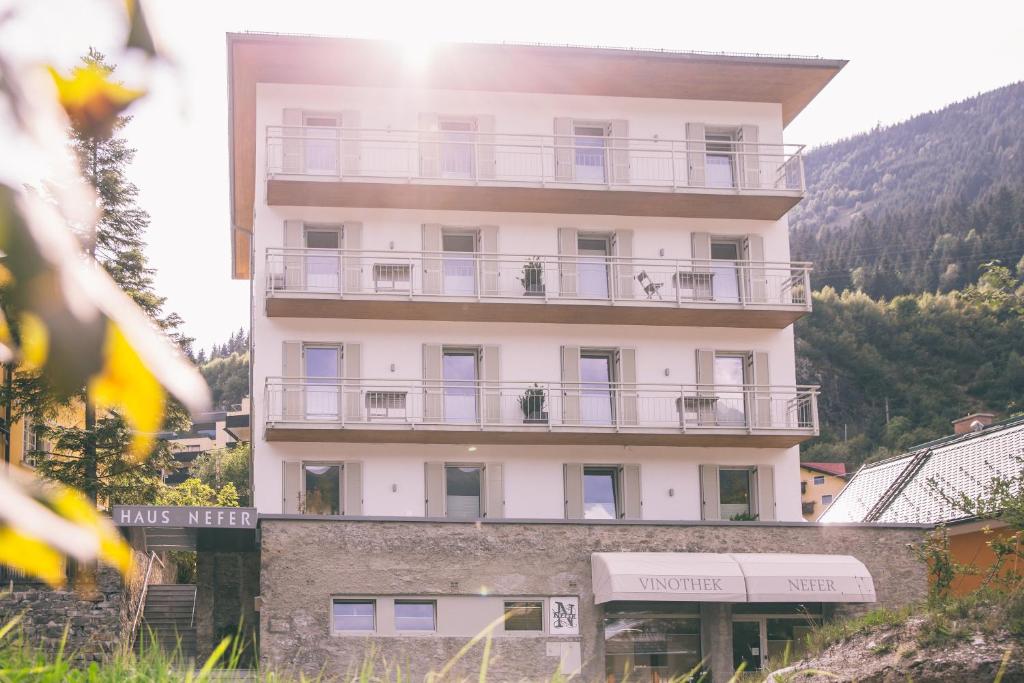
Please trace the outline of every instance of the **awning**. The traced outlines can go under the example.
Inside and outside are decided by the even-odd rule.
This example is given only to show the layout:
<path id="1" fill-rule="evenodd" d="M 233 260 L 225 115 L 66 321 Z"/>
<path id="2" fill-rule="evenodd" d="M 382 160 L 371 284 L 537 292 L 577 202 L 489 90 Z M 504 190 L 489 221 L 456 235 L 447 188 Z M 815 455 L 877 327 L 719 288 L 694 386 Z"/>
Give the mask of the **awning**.
<path id="1" fill-rule="evenodd" d="M 596 604 L 614 601 L 783 602 L 875 602 L 875 595 L 872 577 L 864 565 L 854 557 L 842 555 L 782 554 L 644 553 L 593 553 L 592 558 L 592 576 Z"/>

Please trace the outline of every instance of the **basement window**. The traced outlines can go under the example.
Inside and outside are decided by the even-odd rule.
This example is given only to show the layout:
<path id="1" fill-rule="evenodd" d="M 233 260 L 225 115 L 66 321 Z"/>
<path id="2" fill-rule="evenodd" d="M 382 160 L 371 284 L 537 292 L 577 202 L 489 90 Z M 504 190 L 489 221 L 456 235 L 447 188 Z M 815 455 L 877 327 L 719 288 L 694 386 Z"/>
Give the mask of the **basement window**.
<path id="1" fill-rule="evenodd" d="M 375 631 L 375 610 L 376 604 L 374 600 L 341 600 L 337 599 L 333 601 L 332 621 L 333 631 Z"/>
<path id="2" fill-rule="evenodd" d="M 543 601 L 539 600 L 534 601 L 505 601 L 504 606 L 505 623 L 504 627 L 505 631 L 543 631 Z"/>

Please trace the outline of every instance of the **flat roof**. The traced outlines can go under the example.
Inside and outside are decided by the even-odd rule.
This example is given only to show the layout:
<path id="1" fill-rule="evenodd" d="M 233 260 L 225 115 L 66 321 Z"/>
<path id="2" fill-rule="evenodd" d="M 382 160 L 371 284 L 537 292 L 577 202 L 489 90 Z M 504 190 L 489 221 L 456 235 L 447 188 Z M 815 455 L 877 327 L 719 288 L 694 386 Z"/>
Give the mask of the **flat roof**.
<path id="1" fill-rule="evenodd" d="M 799 56 L 781 56 L 526 44 L 444 43 L 432 47 L 429 59 L 422 65 L 409 64 L 400 42 L 305 35 L 258 33 L 227 33 L 233 277 L 248 277 L 255 194 L 255 103 L 257 83 L 283 83 L 517 92 L 780 103 L 784 124 L 790 123 L 843 67 L 847 61 Z"/>

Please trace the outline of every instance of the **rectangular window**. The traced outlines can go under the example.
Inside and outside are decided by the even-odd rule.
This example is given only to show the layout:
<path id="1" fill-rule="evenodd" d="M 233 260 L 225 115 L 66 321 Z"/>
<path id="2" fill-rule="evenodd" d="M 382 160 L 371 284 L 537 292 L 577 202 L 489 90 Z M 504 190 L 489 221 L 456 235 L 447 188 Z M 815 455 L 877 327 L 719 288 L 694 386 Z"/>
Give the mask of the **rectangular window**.
<path id="1" fill-rule="evenodd" d="M 580 418 L 582 423 L 593 425 L 610 425 L 614 423 L 614 407 L 613 384 L 615 380 L 615 372 L 614 353 L 607 351 L 598 351 L 582 350 L 580 356 Z"/>
<path id="2" fill-rule="evenodd" d="M 450 465 L 445 467 L 446 495 L 446 517 L 461 519 L 478 519 L 481 515 L 482 466 L 454 466 Z"/>
<path id="3" fill-rule="evenodd" d="M 706 138 L 706 178 L 708 187 L 726 188 L 735 187 L 734 173 L 736 150 L 736 135 L 727 133 L 707 133 Z"/>
<path id="4" fill-rule="evenodd" d="M 305 114 L 304 118 L 305 156 L 306 172 L 312 174 L 332 175 L 337 174 L 339 166 L 339 129 L 341 125 L 341 117 L 336 115 L 317 115 Z"/>
<path id="5" fill-rule="evenodd" d="M 37 451 L 42 451 L 44 448 L 43 440 L 39 438 L 39 431 L 30 418 L 25 417 L 23 423 L 23 446 L 22 463 L 29 467 L 35 467 L 37 460 L 42 455 Z"/>
<path id="6" fill-rule="evenodd" d="M 375 631 L 375 610 L 376 604 L 374 600 L 334 600 L 332 612 L 333 631 Z"/>
<path id="7" fill-rule="evenodd" d="M 833 499 L 833 494 L 825 494 L 821 496 L 821 501 L 822 505 L 830 505 Z"/>
<path id="8" fill-rule="evenodd" d="M 395 630 L 400 631 L 436 631 L 436 603 L 432 601 L 395 600 Z"/>
<path id="9" fill-rule="evenodd" d="M 610 238 L 606 236 L 584 236 L 577 239 L 578 260 L 577 264 L 578 294 L 581 298 L 602 299 L 608 299 L 610 290 L 610 265 L 609 258 L 611 254 Z"/>
<path id="10" fill-rule="evenodd" d="M 325 227 L 313 228 L 307 227 L 304 232 L 305 246 L 307 251 L 303 253 L 302 258 L 305 265 L 304 274 L 306 281 L 306 287 L 311 290 L 334 292 L 338 291 L 341 266 L 340 250 L 342 238 L 340 229 L 336 227 Z"/>
<path id="11" fill-rule="evenodd" d="M 505 631 L 543 631 L 543 601 L 505 601 L 504 606 L 505 623 L 504 627 Z"/>
<path id="12" fill-rule="evenodd" d="M 807 482 L 805 481 L 801 481 L 801 495 L 806 494 L 807 490 Z"/>
<path id="13" fill-rule="evenodd" d="M 468 179 L 474 177 L 475 144 L 474 140 L 475 124 L 472 120 L 462 119 L 443 119 L 439 121 L 440 139 L 440 169 L 443 177 Z"/>
<path id="14" fill-rule="evenodd" d="M 714 359 L 715 405 L 715 415 L 719 426 L 728 426 L 741 427 L 746 426 L 746 398 L 744 392 L 744 386 L 746 382 L 746 371 L 749 361 L 747 355 L 717 354 Z"/>
<path id="15" fill-rule="evenodd" d="M 719 468 L 721 518 L 725 520 L 748 520 L 752 518 L 755 512 L 752 502 L 753 471 L 747 468 Z"/>
<path id="16" fill-rule="evenodd" d="M 303 350 L 304 355 L 305 397 L 305 413 L 307 419 L 333 420 L 338 418 L 340 369 L 342 365 L 341 347 L 332 345 L 328 346 L 306 345 Z"/>
<path id="17" fill-rule="evenodd" d="M 823 475 L 821 476 L 814 476 L 813 482 L 815 486 L 824 485 L 825 481 L 825 477 Z"/>
<path id="18" fill-rule="evenodd" d="M 443 294 L 451 296 L 475 296 L 477 289 L 477 234 L 473 232 L 451 232 L 445 231 L 442 235 L 443 267 Z"/>
<path id="19" fill-rule="evenodd" d="M 694 616 L 659 614 L 652 608 L 650 612 L 638 613 L 611 613 L 604 617 L 604 628 L 606 671 L 606 681 L 668 681 L 707 680 L 707 671 L 699 671 L 701 662 L 700 635 L 700 619 Z"/>
<path id="20" fill-rule="evenodd" d="M 470 349 L 444 349 L 442 361 L 444 408 L 444 418 L 446 422 L 465 423 L 477 423 L 477 407 L 478 351 Z"/>
<path id="21" fill-rule="evenodd" d="M 342 467 L 338 465 L 303 464 L 304 492 L 304 514 L 319 515 L 341 515 L 342 504 L 341 495 L 341 483 Z"/>
<path id="22" fill-rule="evenodd" d="M 602 183 L 606 181 L 606 145 L 607 127 L 602 125 L 574 125 L 575 177 L 577 181 Z"/>
<path id="23" fill-rule="evenodd" d="M 740 302 L 740 271 L 737 263 L 740 259 L 740 245 L 738 241 L 729 240 L 727 241 L 712 241 L 711 246 L 711 283 L 712 295 L 716 300 L 726 302 Z"/>
<path id="24" fill-rule="evenodd" d="M 584 508 L 583 513 L 584 519 L 618 519 L 620 515 L 619 471 L 618 467 L 584 467 L 583 476 Z"/>

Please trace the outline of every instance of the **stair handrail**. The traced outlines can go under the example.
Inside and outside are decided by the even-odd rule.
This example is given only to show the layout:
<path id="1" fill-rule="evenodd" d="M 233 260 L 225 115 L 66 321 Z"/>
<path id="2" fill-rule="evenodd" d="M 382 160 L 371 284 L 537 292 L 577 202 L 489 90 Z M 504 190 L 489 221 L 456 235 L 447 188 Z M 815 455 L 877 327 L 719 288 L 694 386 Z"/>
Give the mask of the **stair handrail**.
<path id="1" fill-rule="evenodd" d="M 193 591 L 192 608 L 190 620 L 190 627 L 194 627 L 194 621 L 195 611 L 197 599 L 197 592 L 198 594 L 197 586 L 195 586 Z"/>
<path id="2" fill-rule="evenodd" d="M 145 601 L 148 591 L 149 580 L 152 570 L 154 561 L 159 562 L 161 568 L 166 568 L 163 562 L 155 551 L 151 550 L 149 556 L 141 590 L 140 591 L 137 606 L 133 616 L 129 633 L 129 651 L 133 650 L 137 634 L 137 630 L 144 610 Z"/>

